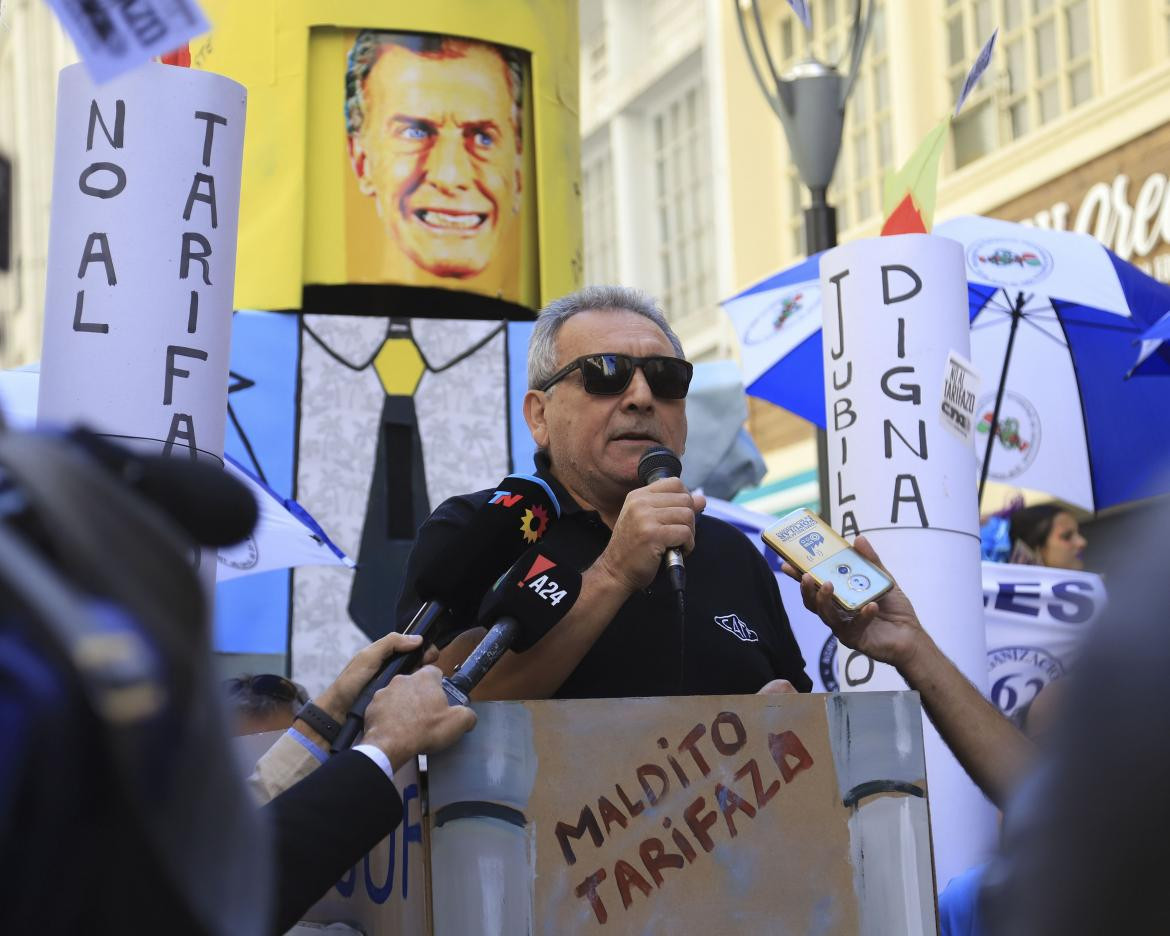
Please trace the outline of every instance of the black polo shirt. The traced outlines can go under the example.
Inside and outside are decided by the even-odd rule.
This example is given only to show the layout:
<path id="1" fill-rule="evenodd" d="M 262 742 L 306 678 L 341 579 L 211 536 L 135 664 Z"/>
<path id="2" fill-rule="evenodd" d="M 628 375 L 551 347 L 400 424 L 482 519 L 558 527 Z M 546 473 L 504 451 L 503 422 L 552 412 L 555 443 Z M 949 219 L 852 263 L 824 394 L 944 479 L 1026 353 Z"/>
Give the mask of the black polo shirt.
<path id="1" fill-rule="evenodd" d="M 773 678 L 785 678 L 802 692 L 813 687 L 783 607 L 774 574 L 762 556 L 742 533 L 720 520 L 701 515 L 697 518 L 695 550 L 687 557 L 686 621 L 681 626 L 675 600 L 663 569 L 649 587 L 631 596 L 553 697 L 557 698 L 601 698 L 706 694 L 752 694 Z M 414 589 L 419 566 L 445 551 L 491 494 L 491 489 L 451 498 L 438 507 L 420 529 L 407 568 L 406 582 L 398 607 L 398 629 L 406 625 L 420 604 Z M 554 533 L 560 554 L 584 572 L 606 547 L 612 534 L 597 512 L 582 509 L 552 475 L 546 454 L 537 453 L 537 474 L 550 484 L 563 510 Z M 475 626 L 475 621 L 450 615 L 445 625 L 449 637 Z"/>

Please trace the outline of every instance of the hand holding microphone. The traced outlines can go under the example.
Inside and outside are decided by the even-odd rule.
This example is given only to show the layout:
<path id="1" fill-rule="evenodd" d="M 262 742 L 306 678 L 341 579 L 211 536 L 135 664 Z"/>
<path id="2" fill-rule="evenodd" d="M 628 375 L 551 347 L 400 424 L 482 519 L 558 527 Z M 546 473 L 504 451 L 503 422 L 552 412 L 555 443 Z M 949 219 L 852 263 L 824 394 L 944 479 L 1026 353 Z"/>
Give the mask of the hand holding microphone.
<path id="1" fill-rule="evenodd" d="M 376 745 L 386 754 L 394 771 L 418 754 L 431 754 L 447 748 L 475 726 L 475 713 L 466 707 L 451 707 L 445 694 L 441 672 L 436 667 L 428 665 L 409 675 L 399 675 L 375 694 L 366 712 L 363 742 Z"/>
<path id="2" fill-rule="evenodd" d="M 685 586 L 685 572 L 680 578 L 681 558 L 694 549 L 695 517 L 707 505 L 704 496 L 690 494 L 678 476 L 680 465 L 676 456 L 668 449 L 656 446 L 643 455 L 639 465 L 639 475 L 645 486 L 628 494 L 616 522 L 610 542 L 595 564 L 631 593 L 647 587 L 652 583 L 664 561 L 672 565 L 672 585 L 679 594 Z M 667 558 L 672 551 L 675 557 Z"/>
<path id="3" fill-rule="evenodd" d="M 339 723 L 344 722 L 348 711 L 369 681 L 377 675 L 387 662 L 397 656 L 417 654 L 422 665 L 433 663 L 438 655 L 437 649 L 426 647 L 422 636 L 391 632 L 358 651 L 333 682 L 312 701 L 329 717 Z M 302 724 L 302 729 L 313 734 L 319 734 L 311 725 L 306 728 Z M 313 737 L 324 746 L 328 746 L 328 739 Z"/>

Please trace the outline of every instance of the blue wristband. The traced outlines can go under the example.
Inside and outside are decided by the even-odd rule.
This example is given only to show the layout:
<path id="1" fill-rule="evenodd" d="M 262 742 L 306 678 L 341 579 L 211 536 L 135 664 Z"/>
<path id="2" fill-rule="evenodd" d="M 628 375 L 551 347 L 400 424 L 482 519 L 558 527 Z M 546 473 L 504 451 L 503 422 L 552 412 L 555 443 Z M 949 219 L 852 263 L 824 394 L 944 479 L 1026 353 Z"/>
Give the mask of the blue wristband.
<path id="1" fill-rule="evenodd" d="M 325 763 L 328 758 L 328 753 L 323 750 L 311 740 L 294 727 L 290 727 L 287 732 L 321 763 Z"/>

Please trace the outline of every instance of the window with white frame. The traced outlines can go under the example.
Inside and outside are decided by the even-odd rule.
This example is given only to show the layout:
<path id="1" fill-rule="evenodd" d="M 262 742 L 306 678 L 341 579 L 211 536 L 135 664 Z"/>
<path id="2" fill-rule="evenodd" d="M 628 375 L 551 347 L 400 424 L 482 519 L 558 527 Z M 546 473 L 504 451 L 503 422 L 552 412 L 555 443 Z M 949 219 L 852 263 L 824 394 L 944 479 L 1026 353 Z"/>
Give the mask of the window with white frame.
<path id="1" fill-rule="evenodd" d="M 685 319 L 712 307 L 716 298 L 715 264 L 712 233 L 713 213 L 713 195 L 709 156 L 708 120 L 703 85 L 697 79 L 687 83 L 649 113 L 649 128 L 652 153 L 654 196 L 654 238 L 657 249 L 660 297 L 665 312 L 673 322 Z"/>
<path id="2" fill-rule="evenodd" d="M 586 45 L 585 63 L 586 67 L 586 81 L 591 88 L 598 89 L 604 85 L 609 75 L 609 53 L 605 27 L 604 22 L 590 37 Z"/>
<path id="3" fill-rule="evenodd" d="M 951 98 L 956 100 L 968 71 L 984 42 L 998 25 L 1000 33 L 992 69 L 972 93 L 954 127 L 953 159 L 956 167 L 962 167 L 1007 142 L 1017 139 L 1091 99 L 1096 92 L 1094 63 L 1093 0 L 942 0 L 948 84 Z"/>
<path id="4" fill-rule="evenodd" d="M 693 35 L 697 25 L 703 22 L 704 14 L 702 0 L 633 0 L 633 6 L 641 5 L 646 15 L 644 22 L 646 32 L 644 48 L 648 59 L 660 59 L 664 56 L 670 56 L 672 50 L 688 44 L 688 37 Z"/>
<path id="5" fill-rule="evenodd" d="M 884 3 L 879 0 L 874 4 L 870 35 L 854 87 L 848 102 L 840 154 L 827 201 L 836 207 L 839 231 L 864 222 L 881 212 L 882 180 L 893 161 L 893 136 L 887 28 Z M 813 27 L 811 41 L 797 18 L 787 8 L 780 20 L 780 72 L 784 72 L 811 53 L 821 60 L 847 68 L 852 21 L 852 0 L 815 0 L 811 5 Z M 794 254 L 804 254 L 803 218 L 799 208 L 807 202 L 794 162 L 790 166 L 790 234 Z"/>
<path id="6" fill-rule="evenodd" d="M 582 174 L 582 205 L 584 232 L 584 276 L 587 284 L 614 284 L 618 278 L 616 258 L 616 232 L 612 159 L 607 145 L 583 159 Z"/>

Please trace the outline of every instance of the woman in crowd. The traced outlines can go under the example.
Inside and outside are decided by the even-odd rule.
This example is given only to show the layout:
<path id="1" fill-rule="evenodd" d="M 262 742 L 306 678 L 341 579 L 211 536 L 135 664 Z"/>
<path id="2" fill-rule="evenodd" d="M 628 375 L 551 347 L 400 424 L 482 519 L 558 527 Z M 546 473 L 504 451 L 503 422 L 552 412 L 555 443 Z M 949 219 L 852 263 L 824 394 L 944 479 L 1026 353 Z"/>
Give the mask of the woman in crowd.
<path id="1" fill-rule="evenodd" d="M 1014 511 L 1010 518 L 1010 535 L 1012 548 L 1008 562 L 1078 570 L 1084 569 L 1083 554 L 1087 541 L 1080 532 L 1077 520 L 1071 512 L 1054 504 L 1043 504 Z"/>
<path id="2" fill-rule="evenodd" d="M 1077 519 L 1069 510 L 1056 504 L 1049 503 L 1028 507 L 1011 508 L 990 518 L 984 525 L 982 532 L 984 558 L 995 561 L 1079 570 L 1084 569 L 1083 554 L 1087 541 L 1080 532 Z"/>

